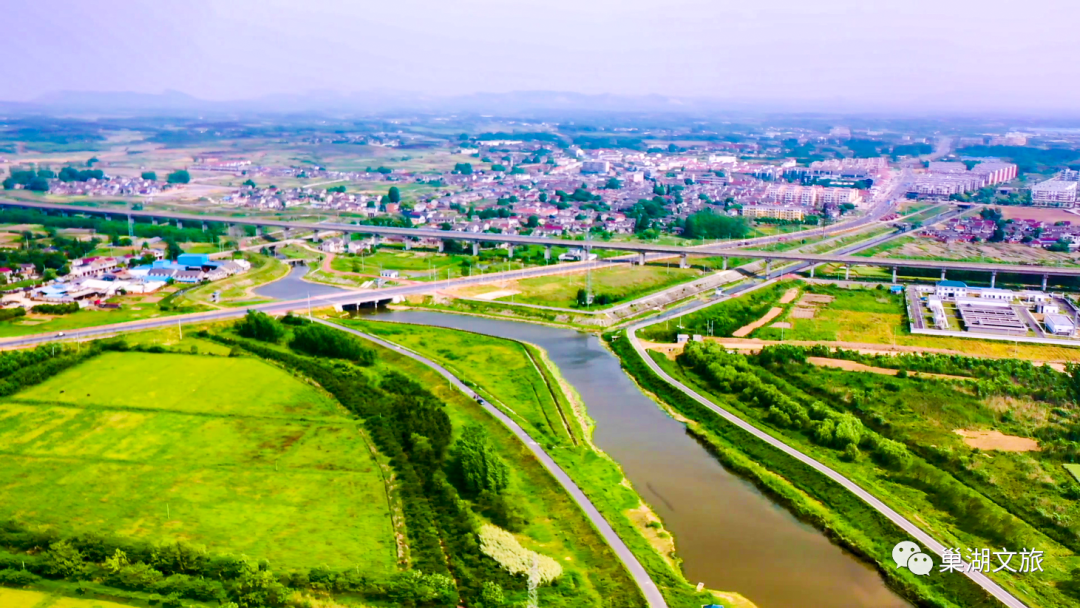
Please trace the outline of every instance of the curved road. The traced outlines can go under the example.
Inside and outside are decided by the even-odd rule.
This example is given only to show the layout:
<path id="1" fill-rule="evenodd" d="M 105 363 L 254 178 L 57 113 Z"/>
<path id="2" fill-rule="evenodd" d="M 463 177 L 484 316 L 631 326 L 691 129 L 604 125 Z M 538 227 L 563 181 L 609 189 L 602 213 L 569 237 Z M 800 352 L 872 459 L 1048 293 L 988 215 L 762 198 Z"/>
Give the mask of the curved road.
<path id="1" fill-rule="evenodd" d="M 666 602 L 648 573 L 618 535 L 576 484 L 526 431 L 501 411 L 487 402 L 455 376 L 437 363 L 401 346 L 359 331 L 320 319 L 314 319 L 319 323 L 350 333 L 400 353 L 429 367 L 444 377 L 456 388 L 475 400 L 490 414 L 497 419 L 522 441 L 547 470 L 552 474 L 582 510 L 623 564 L 645 597 L 650 608 L 667 608 Z"/>
<path id="2" fill-rule="evenodd" d="M 872 507 L 925 546 L 941 556 L 946 547 L 916 525 L 849 479 L 838 472 L 747 422 L 735 414 L 721 407 L 668 375 L 648 354 L 637 338 L 635 331 L 660 321 L 656 319 L 643 322 L 627 329 L 627 336 L 636 352 L 654 373 L 677 389 L 731 423 L 744 430 L 760 440 L 804 463 L 839 484 Z M 965 575 L 1008 608 L 1028 608 L 1022 601 L 980 572 L 966 572 Z"/>

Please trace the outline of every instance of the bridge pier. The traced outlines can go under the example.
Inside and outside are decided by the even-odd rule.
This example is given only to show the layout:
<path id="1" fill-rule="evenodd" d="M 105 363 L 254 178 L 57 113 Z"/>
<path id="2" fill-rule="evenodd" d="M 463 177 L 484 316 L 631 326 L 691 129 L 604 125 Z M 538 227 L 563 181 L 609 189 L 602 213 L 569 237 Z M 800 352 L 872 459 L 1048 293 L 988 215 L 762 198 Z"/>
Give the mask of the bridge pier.
<path id="1" fill-rule="evenodd" d="M 771 274 L 771 259 L 767 259 L 766 261 L 766 265 L 765 280 L 769 279 L 769 275 Z"/>
<path id="2" fill-rule="evenodd" d="M 206 222 L 202 222 L 201 227 L 202 231 L 205 232 L 208 230 L 208 227 Z"/>
<path id="3" fill-rule="evenodd" d="M 544 257 L 546 261 L 550 261 L 550 260 L 552 256 L 552 247 L 551 245 L 547 245 L 546 247 L 545 245 Z"/>
<path id="4" fill-rule="evenodd" d="M 680 268 L 687 268 L 689 267 L 688 260 L 688 254 L 684 253 L 682 253 L 680 259 Z"/>
<path id="5" fill-rule="evenodd" d="M 845 266 L 845 281 L 849 281 L 850 279 L 850 266 Z"/>
<path id="6" fill-rule="evenodd" d="M 646 253 L 642 251 L 643 252 L 638 252 L 637 265 L 644 266 L 646 261 Z M 586 255 L 586 259 L 589 257 Z"/>
<path id="7" fill-rule="evenodd" d="M 438 252 L 442 254 L 445 250 L 445 241 L 441 239 L 438 242 Z"/>
<path id="8" fill-rule="evenodd" d="M 722 266 L 722 270 L 727 270 L 728 268 L 728 258 L 724 257 L 726 258 L 723 258 Z"/>
<path id="9" fill-rule="evenodd" d="M 507 245 L 508 259 L 512 259 L 514 256 L 514 248 L 513 244 L 507 243 Z"/>
<path id="10" fill-rule="evenodd" d="M 812 265 L 810 268 L 809 278 L 813 279 L 816 267 Z"/>
<path id="11" fill-rule="evenodd" d="M 158 221 L 157 218 L 151 218 L 151 221 L 153 226 L 157 226 L 158 225 Z M 62 214 L 65 215 L 66 215 L 66 213 Z"/>
<path id="12" fill-rule="evenodd" d="M 412 239 L 411 239 L 407 237 L 403 240 L 405 249 L 407 251 L 411 250 L 412 244 Z"/>
<path id="13" fill-rule="evenodd" d="M 892 269 L 892 283 L 897 283 L 897 268 L 895 265 Z"/>
<path id="14" fill-rule="evenodd" d="M 1046 292 L 1047 288 L 1048 280 L 1048 276 L 1049 275 L 1046 274 L 1042 275 L 1042 291 Z"/>
<path id="15" fill-rule="evenodd" d="M 944 281 L 945 279 L 946 281 L 946 270 L 947 269 L 943 268 L 941 270 L 941 275 L 940 280 Z"/>
<path id="16" fill-rule="evenodd" d="M 995 287 L 997 272 L 992 270 L 991 275 L 991 288 Z"/>
<path id="17" fill-rule="evenodd" d="M 183 228 L 182 221 L 180 220 L 176 220 L 176 226 L 178 229 L 182 229 Z"/>
<path id="18" fill-rule="evenodd" d="M 479 256 L 479 242 L 473 240 L 472 245 L 472 255 L 475 256 Z"/>

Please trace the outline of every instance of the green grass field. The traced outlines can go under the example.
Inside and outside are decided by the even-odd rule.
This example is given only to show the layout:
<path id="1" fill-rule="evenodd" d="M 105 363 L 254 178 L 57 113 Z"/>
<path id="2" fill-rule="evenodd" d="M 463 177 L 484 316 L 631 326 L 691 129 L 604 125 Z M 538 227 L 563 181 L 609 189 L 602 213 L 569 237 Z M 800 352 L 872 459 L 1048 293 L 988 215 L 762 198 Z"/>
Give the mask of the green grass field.
<path id="1" fill-rule="evenodd" d="M 549 441 L 564 443 L 580 440 L 582 432 L 573 417 L 573 412 L 561 411 L 552 391 L 538 371 L 537 364 L 523 345 L 511 341 L 493 339 L 487 336 L 435 327 L 374 322 L 350 321 L 357 328 L 435 358 L 456 376 L 470 378 L 478 388 L 490 396 L 499 395 L 492 400 L 520 423 L 526 423 Z"/>
<path id="2" fill-rule="evenodd" d="M 605 294 L 612 297 L 616 303 L 628 301 L 700 277 L 702 271 L 692 268 L 679 268 L 677 261 L 669 265 L 655 263 L 642 266 L 622 264 L 594 269 L 591 273 L 592 294 L 596 295 Z M 518 291 L 515 295 L 498 298 L 494 301 L 510 301 L 558 307 L 579 308 L 576 301 L 578 290 L 586 287 L 587 279 L 586 273 L 578 272 L 562 275 L 553 275 L 509 281 L 504 284 L 485 286 L 479 293 L 502 290 Z"/>
<path id="3" fill-rule="evenodd" d="M 434 251 L 412 250 L 408 251 L 383 248 L 371 254 L 350 256 L 336 255 L 331 264 L 332 269 L 339 272 L 351 272 L 364 274 L 377 275 L 380 270 L 397 270 L 409 278 L 426 279 L 432 270 L 438 274 L 439 278 L 446 278 L 447 269 L 451 270 L 453 276 L 460 276 L 461 264 L 468 256 L 440 254 Z"/>
<path id="4" fill-rule="evenodd" d="M 123 305 L 121 309 L 100 311 L 90 310 L 82 310 L 71 314 L 52 316 L 31 315 L 0 323 L 0 338 L 14 337 L 42 333 L 62 332 L 89 327 L 108 325 L 138 320 L 170 316 L 180 313 L 163 311 L 154 303 L 134 303 Z"/>
<path id="5" fill-rule="evenodd" d="M 0 606 L 7 608 L 127 608 L 137 604 L 121 604 L 116 602 L 97 599 L 78 598 L 61 596 L 41 591 L 4 588 L 0 587 Z"/>
<path id="6" fill-rule="evenodd" d="M 211 295 L 216 291 L 220 292 L 219 306 L 237 306 L 266 301 L 265 298 L 260 298 L 253 293 L 253 289 L 284 277 L 288 274 L 290 267 L 280 260 L 256 254 L 249 253 L 244 256 L 253 265 L 250 270 L 216 281 L 199 286 L 185 293 L 182 299 L 186 302 L 207 306 L 214 306 L 210 301 Z"/>
<path id="7" fill-rule="evenodd" d="M 791 322 L 792 327 L 783 331 L 772 327 L 763 327 L 753 332 L 752 337 L 768 340 L 779 340 L 816 342 L 820 341 L 892 345 L 931 349 L 945 349 L 972 356 L 1018 358 L 1046 361 L 1080 361 L 1080 349 L 1062 346 L 1029 344 L 1014 344 L 1010 342 L 909 334 L 903 298 L 886 291 L 859 287 L 850 289 L 827 285 L 804 285 L 807 292 L 834 296 L 833 302 L 815 306 L 816 312 L 812 319 L 792 319 L 792 312 L 797 302 L 786 306 L 783 314 L 773 322 Z"/>
<path id="8" fill-rule="evenodd" d="M 1080 483 L 1080 465 L 1076 464 L 1064 464 L 1063 467 Z"/>
<path id="9" fill-rule="evenodd" d="M 285 372 L 255 359 L 110 351 L 0 402 L 0 443 L 5 466 L 0 467 L 0 516 L 52 528 L 67 534 L 92 531 L 160 540 L 185 539 L 224 552 L 241 553 L 285 566 L 360 566 L 376 575 L 394 570 L 396 554 L 383 479 L 356 422 L 332 399 Z"/>

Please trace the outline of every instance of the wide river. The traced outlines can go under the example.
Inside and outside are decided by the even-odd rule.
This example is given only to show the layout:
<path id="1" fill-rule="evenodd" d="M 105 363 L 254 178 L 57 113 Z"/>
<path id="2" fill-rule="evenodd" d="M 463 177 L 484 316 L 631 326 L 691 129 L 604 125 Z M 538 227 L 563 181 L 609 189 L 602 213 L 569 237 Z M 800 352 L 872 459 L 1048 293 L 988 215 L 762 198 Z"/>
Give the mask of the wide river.
<path id="1" fill-rule="evenodd" d="M 601 346 L 598 337 L 544 326 L 422 311 L 379 312 L 378 319 L 448 327 L 530 342 L 544 348 L 568 382 L 578 390 L 596 424 L 594 442 L 620 463 L 627 477 L 659 514 L 674 537 L 687 579 L 714 589 L 739 592 L 762 608 L 906 608 L 911 606 L 887 588 L 881 576 L 871 567 L 829 541 L 823 534 L 799 520 L 746 481 L 729 472 L 687 432 L 683 424 L 669 417 L 628 378 L 615 356 Z"/>

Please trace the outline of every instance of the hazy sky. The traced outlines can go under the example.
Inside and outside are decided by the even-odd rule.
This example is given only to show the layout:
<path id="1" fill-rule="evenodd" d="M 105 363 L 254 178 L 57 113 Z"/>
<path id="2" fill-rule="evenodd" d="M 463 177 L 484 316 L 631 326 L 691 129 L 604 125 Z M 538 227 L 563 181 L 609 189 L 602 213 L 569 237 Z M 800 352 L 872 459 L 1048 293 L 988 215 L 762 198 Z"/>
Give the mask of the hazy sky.
<path id="1" fill-rule="evenodd" d="M 817 102 L 832 100 L 870 107 L 918 106 L 1080 109 L 1080 79 L 1076 27 L 1080 19 L 1080 5 L 1062 0 L 576 0 L 32 0 L 6 5 L 0 47 L 0 100 L 27 100 L 48 91 L 73 90 L 160 92 L 169 88 L 207 99 L 246 99 L 267 94 L 321 90 L 352 92 L 386 89 L 442 94 L 544 90 Z"/>

